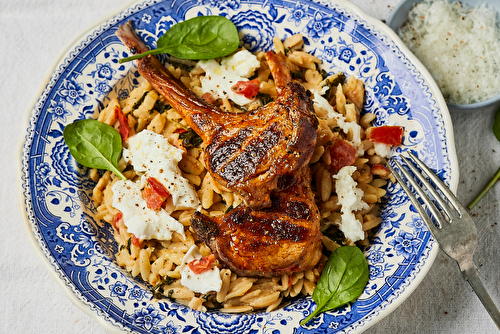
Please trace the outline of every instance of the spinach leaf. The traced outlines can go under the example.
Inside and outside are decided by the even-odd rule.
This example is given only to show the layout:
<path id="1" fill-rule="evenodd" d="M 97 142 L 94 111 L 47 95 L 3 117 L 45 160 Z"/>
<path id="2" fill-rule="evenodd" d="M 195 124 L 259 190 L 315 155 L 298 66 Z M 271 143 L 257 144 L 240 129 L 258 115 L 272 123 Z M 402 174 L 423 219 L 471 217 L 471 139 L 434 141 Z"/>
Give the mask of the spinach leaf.
<path id="1" fill-rule="evenodd" d="M 369 278 L 368 264 L 361 250 L 355 246 L 343 246 L 335 250 L 330 256 L 314 291 L 312 297 L 317 305 L 316 309 L 305 319 L 301 321 L 301 325 L 304 325 L 317 315 L 328 310 L 332 310 L 358 298 L 364 290 Z"/>
<path id="2" fill-rule="evenodd" d="M 171 27 L 167 32 L 158 39 L 157 44 L 157 48 L 137 55 L 120 59 L 119 63 L 141 58 L 148 55 L 167 53 L 175 57 L 182 59 L 211 59 L 228 55 L 237 49 L 239 45 L 239 36 L 235 25 L 227 18 L 220 16 L 198 16 L 176 24 Z"/>
<path id="3" fill-rule="evenodd" d="M 494 121 L 493 126 L 493 132 L 498 141 L 500 141 L 500 107 L 496 112 Z"/>
<path id="4" fill-rule="evenodd" d="M 153 108 L 153 110 L 159 111 L 157 112 L 161 114 L 162 114 L 168 110 L 173 108 L 167 103 L 166 102 L 164 103 L 159 100 L 157 100 Z"/>
<path id="5" fill-rule="evenodd" d="M 226 209 L 225 214 L 226 214 L 233 210 L 234 209 L 233 205 L 231 205 Z"/>
<path id="6" fill-rule="evenodd" d="M 270 95 L 258 92 L 257 96 L 261 101 L 263 106 L 273 101 L 273 99 Z"/>
<path id="7" fill-rule="evenodd" d="M 166 278 L 160 282 L 150 290 L 153 295 L 153 298 L 160 299 L 162 299 L 164 295 L 163 294 L 161 290 L 165 286 L 171 285 L 175 280 L 175 279 L 168 276 L 166 276 Z M 171 296 L 171 291 L 173 294 L 173 290 L 169 290 L 169 295 Z M 170 297 L 166 297 L 169 298 L 171 298 Z"/>
<path id="8" fill-rule="evenodd" d="M 197 146 L 203 142 L 202 138 L 193 130 L 192 129 L 188 131 L 180 134 L 179 135 L 179 139 L 182 139 L 182 145 L 187 148 L 189 147 L 193 147 Z"/>
<path id="9" fill-rule="evenodd" d="M 118 131 L 111 126 L 93 119 L 86 119 L 73 122 L 65 127 L 63 131 L 64 140 L 72 156 L 82 165 L 90 168 L 105 169 L 113 172 L 122 179 L 126 179 L 118 168 L 117 161 L 121 153 L 122 145 L 121 137 Z"/>
<path id="10" fill-rule="evenodd" d="M 328 101 L 329 101 L 335 97 L 335 93 L 336 89 L 339 84 L 344 84 L 346 78 L 344 73 L 342 72 L 338 72 L 340 73 L 337 73 L 332 77 L 328 79 L 326 83 L 328 87 L 329 87 L 324 96 Z"/>
<path id="11" fill-rule="evenodd" d="M 500 178 L 500 168 L 499 168 L 494 175 L 487 184 L 475 198 L 469 203 L 467 207 L 469 210 L 473 208 L 486 194 L 496 183 Z M 498 141 L 500 141 L 500 108 L 496 111 L 495 118 L 493 124 L 493 132 Z"/>

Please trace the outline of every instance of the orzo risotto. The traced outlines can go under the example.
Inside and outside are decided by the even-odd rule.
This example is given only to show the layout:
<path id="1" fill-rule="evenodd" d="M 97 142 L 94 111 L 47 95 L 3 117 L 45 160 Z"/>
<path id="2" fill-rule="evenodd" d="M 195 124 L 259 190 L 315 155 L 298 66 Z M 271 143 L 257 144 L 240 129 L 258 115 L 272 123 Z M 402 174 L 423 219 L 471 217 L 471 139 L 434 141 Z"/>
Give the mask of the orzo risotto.
<path id="1" fill-rule="evenodd" d="M 282 41 L 274 38 L 275 51 L 284 53 L 294 79 L 310 91 L 318 123 L 316 146 L 309 164 L 312 172 L 312 189 L 320 212 L 323 249 L 323 257 L 315 267 L 307 271 L 273 277 L 248 277 L 237 275 L 217 260 L 207 245 L 199 240 L 190 225 L 191 217 L 197 209 L 207 216 L 223 215 L 244 202 L 241 196 L 224 188 L 213 179 L 205 167 L 200 139 L 176 110 L 170 107 L 148 82 L 144 81 L 123 100 L 113 100 L 100 112 L 98 120 L 119 129 L 126 127 L 123 153 L 118 165 L 128 180 L 124 181 L 108 170 L 103 174 L 94 169 L 90 173 L 97 184 L 93 191 L 93 199 L 97 207 L 97 218 L 112 224 L 119 249 L 115 260 L 132 275 L 150 284 L 156 298 L 166 297 L 197 310 L 218 309 L 223 312 L 246 312 L 261 309 L 272 311 L 289 298 L 312 294 L 329 254 L 342 245 L 368 246 L 370 236 L 381 222 L 377 208 L 385 193 L 386 181 L 392 177 L 385 165 L 392 142 L 378 139 L 381 128 L 371 128 L 376 115 L 362 112 L 365 93 L 363 83 L 352 76 L 347 77 L 342 73 L 329 75 L 320 69 L 321 60 L 302 50 L 302 35 L 294 35 Z M 257 108 L 277 98 L 276 88 L 264 52 L 253 54 L 241 48 L 232 55 L 221 59 L 196 62 L 170 59 L 169 71 L 200 97 L 230 114 Z M 247 94 L 248 87 L 258 87 L 254 94 Z M 239 87 L 232 86 L 237 81 L 250 83 Z"/>

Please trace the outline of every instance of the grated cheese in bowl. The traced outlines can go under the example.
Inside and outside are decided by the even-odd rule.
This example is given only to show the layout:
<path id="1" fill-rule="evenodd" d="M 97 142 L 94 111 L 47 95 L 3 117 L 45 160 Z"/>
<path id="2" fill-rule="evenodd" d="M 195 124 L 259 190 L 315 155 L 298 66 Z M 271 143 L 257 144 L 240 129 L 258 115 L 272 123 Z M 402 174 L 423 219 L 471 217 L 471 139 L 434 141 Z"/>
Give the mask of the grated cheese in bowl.
<path id="1" fill-rule="evenodd" d="M 451 3 L 445 0 L 425 0 L 416 5 L 408 14 L 408 20 L 398 31 L 399 36 L 414 54 L 427 68 L 437 83 L 447 103 L 461 105 L 479 102 L 489 99 L 500 93 L 500 30 L 497 26 L 496 17 L 497 13 L 483 4 L 473 8 L 456 1 Z"/>

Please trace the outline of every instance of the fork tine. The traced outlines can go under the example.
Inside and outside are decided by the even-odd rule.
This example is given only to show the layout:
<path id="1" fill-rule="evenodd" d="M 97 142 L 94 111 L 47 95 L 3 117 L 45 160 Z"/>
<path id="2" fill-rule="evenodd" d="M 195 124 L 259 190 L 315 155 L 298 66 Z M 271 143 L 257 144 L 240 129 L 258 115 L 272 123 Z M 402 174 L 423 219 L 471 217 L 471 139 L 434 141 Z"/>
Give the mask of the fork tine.
<path id="1" fill-rule="evenodd" d="M 442 210 L 444 210 L 450 221 L 452 220 L 455 215 L 450 209 L 449 205 L 434 188 L 421 174 L 405 157 L 401 155 L 402 160 L 405 162 L 408 167 L 416 176 L 420 176 L 419 179 L 425 187 L 439 205 Z M 443 187 L 442 181 L 424 164 L 414 155 L 408 152 L 409 157 L 422 169 L 424 170 L 428 177 L 440 190 L 444 192 L 445 187 Z M 422 196 L 421 194 L 418 195 Z"/>
<path id="2" fill-rule="evenodd" d="M 430 231 L 436 240 L 437 239 L 436 235 L 439 234 L 440 230 L 434 223 L 416 197 L 410 189 L 399 173 L 388 163 L 387 166 L 395 177 L 405 192 Z M 412 179 L 410 174 L 403 168 L 399 162 L 394 159 L 390 159 L 395 163 L 398 168 L 408 181 L 417 191 L 421 190 L 417 183 Z M 431 207 L 435 207 L 431 202 Z M 427 199 L 424 195 L 423 200 Z M 419 193 L 420 197 L 423 196 Z"/>
<path id="3" fill-rule="evenodd" d="M 417 157 L 412 153 L 408 151 L 407 153 L 420 169 L 424 170 L 429 178 L 448 199 L 450 204 L 454 207 L 456 211 L 460 213 L 460 217 L 464 213 L 465 209 L 459 204 L 458 205 L 459 201 L 456 197 L 451 191 L 435 173 L 428 167 Z"/>
<path id="4" fill-rule="evenodd" d="M 413 176 L 404 168 L 402 166 L 398 161 L 394 160 L 395 163 L 401 171 L 407 180 L 407 182 L 411 184 L 419 196 L 427 207 L 431 211 L 432 217 L 433 215 L 440 229 L 442 226 L 442 215 L 435 205 L 420 186 L 415 180 Z M 418 177 L 419 174 L 415 174 L 415 177 Z M 425 181 L 420 178 L 419 179 L 421 181 Z M 428 217 L 427 213 L 424 214 Z M 434 223 L 431 224 L 434 225 Z"/>

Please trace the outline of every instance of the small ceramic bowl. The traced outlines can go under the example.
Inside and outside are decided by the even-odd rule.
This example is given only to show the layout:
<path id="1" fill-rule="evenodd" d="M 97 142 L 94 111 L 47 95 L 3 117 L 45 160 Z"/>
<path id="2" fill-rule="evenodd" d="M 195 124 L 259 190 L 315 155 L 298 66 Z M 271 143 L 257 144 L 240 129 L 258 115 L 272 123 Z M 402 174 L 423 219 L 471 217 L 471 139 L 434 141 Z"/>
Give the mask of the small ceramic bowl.
<path id="1" fill-rule="evenodd" d="M 422 2 L 424 0 L 402 0 L 394 9 L 391 13 L 386 23 L 389 27 L 397 33 L 399 28 L 407 21 L 409 11 L 418 3 Z M 461 105 L 453 104 L 447 104 L 450 111 L 488 111 L 497 110 L 500 106 L 500 92 L 498 95 L 483 101 L 470 104 Z M 493 9 L 500 13 L 500 1 L 496 0 L 492 1 L 478 0 L 460 0 L 461 3 L 473 8 L 486 3 L 488 8 Z M 497 14 L 497 24 L 500 29 L 500 14 Z"/>

